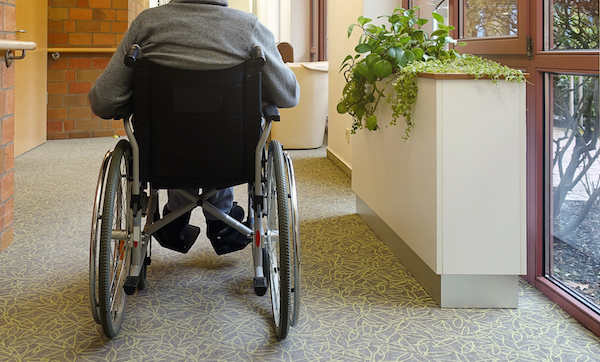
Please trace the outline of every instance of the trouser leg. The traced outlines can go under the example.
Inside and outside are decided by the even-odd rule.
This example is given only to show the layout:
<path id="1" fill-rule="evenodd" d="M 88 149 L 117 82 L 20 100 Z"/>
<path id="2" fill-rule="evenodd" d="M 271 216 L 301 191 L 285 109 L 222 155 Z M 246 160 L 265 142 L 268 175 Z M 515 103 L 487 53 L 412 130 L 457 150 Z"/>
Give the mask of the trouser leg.
<path id="1" fill-rule="evenodd" d="M 207 201 L 226 214 L 230 212 L 232 208 L 233 204 L 233 188 L 229 187 L 224 189 L 218 190 L 216 194 L 209 198 Z M 168 196 L 167 209 L 171 211 L 189 202 L 189 200 L 183 196 L 171 190 L 168 190 Z M 204 214 L 208 220 L 216 220 L 218 219 L 204 211 Z M 192 193 L 197 194 L 199 190 L 197 189 L 191 189 L 187 191 Z"/>

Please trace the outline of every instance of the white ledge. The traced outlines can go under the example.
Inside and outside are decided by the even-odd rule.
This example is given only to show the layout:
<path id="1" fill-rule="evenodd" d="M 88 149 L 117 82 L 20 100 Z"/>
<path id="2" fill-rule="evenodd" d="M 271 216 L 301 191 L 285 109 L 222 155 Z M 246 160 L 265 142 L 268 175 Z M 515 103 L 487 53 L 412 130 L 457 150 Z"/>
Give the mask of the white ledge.
<path id="1" fill-rule="evenodd" d="M 23 41 L 10 40 L 0 39 L 0 50 L 32 50 L 36 49 L 37 45 L 35 42 Z"/>

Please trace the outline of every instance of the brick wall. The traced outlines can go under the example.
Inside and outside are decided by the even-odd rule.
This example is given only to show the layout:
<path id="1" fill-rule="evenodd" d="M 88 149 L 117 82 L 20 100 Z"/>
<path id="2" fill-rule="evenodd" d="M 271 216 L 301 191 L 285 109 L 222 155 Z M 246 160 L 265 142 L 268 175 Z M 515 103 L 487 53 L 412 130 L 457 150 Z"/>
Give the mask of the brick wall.
<path id="1" fill-rule="evenodd" d="M 13 240 L 14 201 L 13 203 L 14 189 L 14 100 L 15 66 L 8 68 L 5 66 L 3 57 L 1 57 L 0 66 L 0 252 L 10 245 Z M 15 40 L 14 32 L 16 19 L 15 14 L 15 0 L 0 0 L 0 38 Z"/>
<path id="2" fill-rule="evenodd" d="M 48 59 L 48 115 L 47 131 L 49 140 L 75 138 L 103 137 L 124 134 L 121 121 L 103 120 L 93 115 L 87 100 L 87 94 L 113 54 L 104 52 L 83 52 L 79 53 L 61 52 L 58 60 Z M 148 7 L 148 0 L 49 0 L 48 17 L 48 48 L 115 48 L 121 40 L 131 21 L 143 10 Z"/>

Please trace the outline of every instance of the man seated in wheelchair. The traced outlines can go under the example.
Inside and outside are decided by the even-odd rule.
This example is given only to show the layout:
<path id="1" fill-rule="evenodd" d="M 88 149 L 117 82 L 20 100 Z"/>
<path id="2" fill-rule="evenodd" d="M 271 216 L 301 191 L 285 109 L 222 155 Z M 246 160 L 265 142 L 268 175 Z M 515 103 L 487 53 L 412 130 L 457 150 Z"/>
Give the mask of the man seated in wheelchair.
<path id="1" fill-rule="evenodd" d="M 262 74 L 262 98 L 281 108 L 293 107 L 298 103 L 300 94 L 299 86 L 292 70 L 284 64 L 277 49 L 273 34 L 251 14 L 229 8 L 227 0 L 172 0 L 168 4 L 145 10 L 133 21 L 107 66 L 89 93 L 89 100 L 93 113 L 104 119 L 114 119 L 122 109 L 131 109 L 133 89 L 133 69 L 123 63 L 128 51 L 133 44 L 138 44 L 144 57 L 162 66 L 191 70 L 215 70 L 231 68 L 242 63 L 248 59 L 254 46 L 261 46 L 266 59 Z M 156 232 L 154 236 L 162 246 L 185 253 L 199 234 L 199 229 L 189 225 L 191 210 Z M 207 223 L 207 235 L 218 254 L 240 250 L 250 242 L 246 236 L 205 212 Z M 206 201 L 241 222 L 245 211 L 233 201 L 233 188 L 229 187 L 221 190 Z M 163 217 L 189 200 L 168 189 L 168 201 L 163 210 Z M 220 137 L 216 134 L 203 137 Z"/>

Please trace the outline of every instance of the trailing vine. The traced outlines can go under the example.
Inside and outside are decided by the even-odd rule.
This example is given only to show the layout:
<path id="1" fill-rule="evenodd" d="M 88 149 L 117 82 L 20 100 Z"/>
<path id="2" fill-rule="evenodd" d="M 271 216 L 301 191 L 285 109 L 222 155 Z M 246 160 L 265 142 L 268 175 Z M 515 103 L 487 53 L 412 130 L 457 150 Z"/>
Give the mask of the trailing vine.
<path id="1" fill-rule="evenodd" d="M 465 45 L 452 38 L 449 34 L 454 27 L 443 24 L 443 17 L 434 12 L 432 16 L 437 22 L 437 29 L 430 34 L 421 28 L 430 21 L 418 17 L 420 6 L 406 10 L 398 6 L 391 15 L 383 15 L 378 18 L 388 18 L 389 26 L 384 25 L 378 26 L 371 24 L 372 20 L 361 16 L 356 24 L 351 24 L 348 29 L 349 38 L 356 27 L 363 31 L 355 48 L 355 54 L 347 56 L 342 63 L 340 70 L 344 75 L 347 83 L 343 90 L 342 98 L 337 106 L 338 113 L 348 113 L 353 117 L 352 133 L 359 129 L 366 128 L 371 131 L 380 129 L 375 111 L 382 100 L 391 105 L 392 111 L 392 119 L 389 125 L 395 125 L 400 116 L 404 117 L 406 124 L 405 139 L 408 138 L 413 127 L 411 111 L 418 92 L 416 81 L 418 72 L 445 73 L 464 73 L 472 75 L 476 78 L 489 77 L 495 82 L 502 77 L 509 81 L 523 81 L 524 77 L 520 71 L 512 69 L 495 62 L 471 55 L 462 55 L 455 50 L 456 45 Z M 390 94 L 385 94 L 391 82 L 393 86 Z"/>

